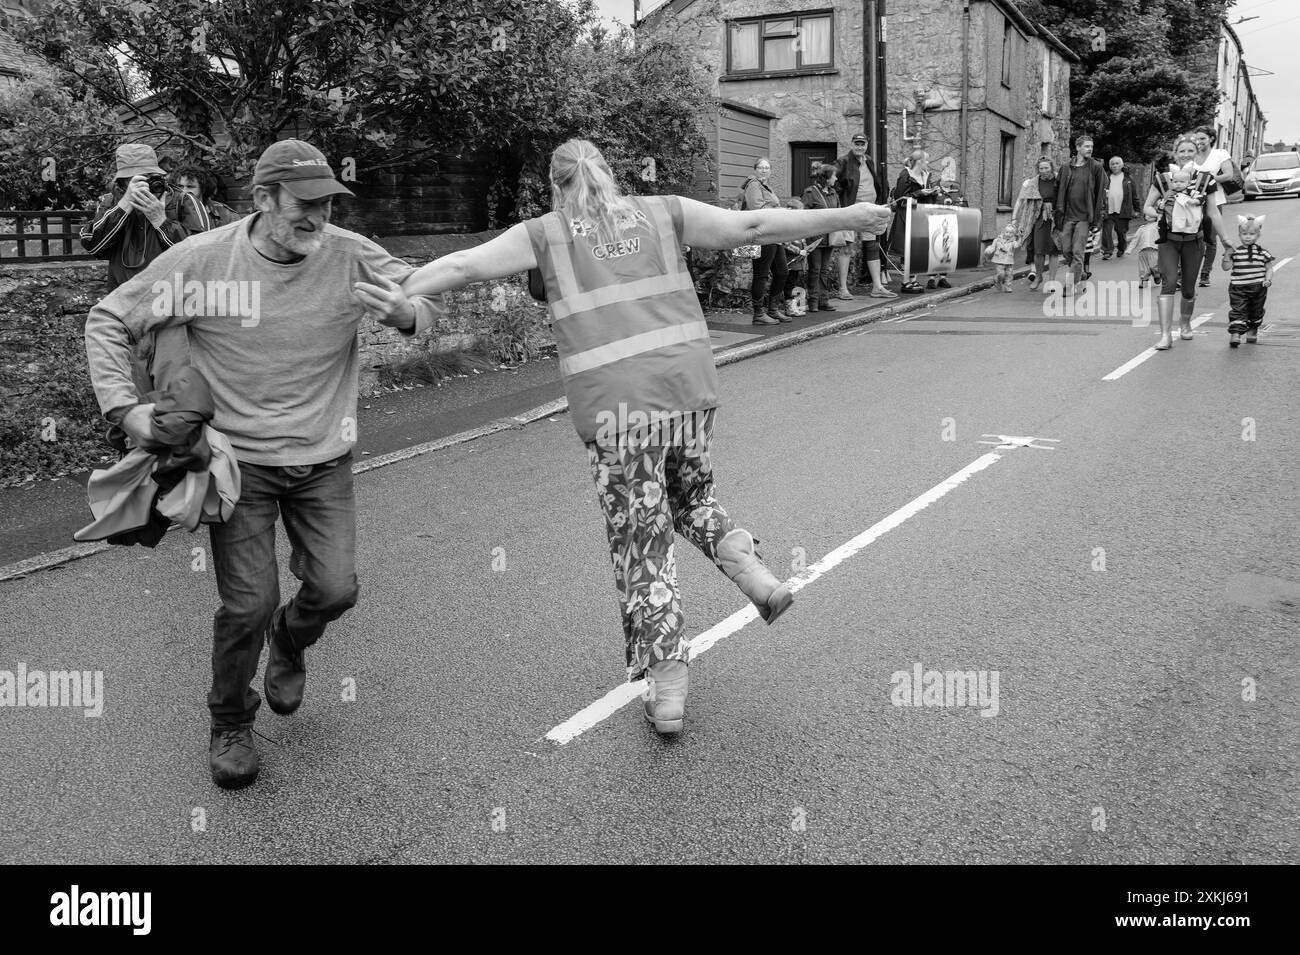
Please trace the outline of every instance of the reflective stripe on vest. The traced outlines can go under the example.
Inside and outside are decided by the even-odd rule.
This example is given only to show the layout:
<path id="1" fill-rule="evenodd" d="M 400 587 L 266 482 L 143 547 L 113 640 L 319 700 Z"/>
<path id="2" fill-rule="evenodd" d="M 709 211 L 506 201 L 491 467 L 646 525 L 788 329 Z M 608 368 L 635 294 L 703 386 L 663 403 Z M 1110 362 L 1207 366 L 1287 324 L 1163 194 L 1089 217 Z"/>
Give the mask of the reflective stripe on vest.
<path id="1" fill-rule="evenodd" d="M 688 325 L 675 325 L 635 335 L 569 356 L 561 360 L 561 374 L 570 375 L 581 373 L 621 359 L 675 344 L 709 338 L 708 326 L 701 322 Z"/>
<path id="2" fill-rule="evenodd" d="M 529 231 L 531 242 L 545 246 L 546 255 L 537 257 L 547 286 L 548 304 L 575 426 L 584 440 L 591 440 L 597 421 L 622 405 L 634 410 L 690 413 L 717 405 L 717 384 L 708 329 L 689 273 L 682 258 L 666 199 L 628 197 L 643 218 L 636 229 L 602 250 L 593 236 L 573 237 L 567 223 L 555 212 L 542 217 Z"/>

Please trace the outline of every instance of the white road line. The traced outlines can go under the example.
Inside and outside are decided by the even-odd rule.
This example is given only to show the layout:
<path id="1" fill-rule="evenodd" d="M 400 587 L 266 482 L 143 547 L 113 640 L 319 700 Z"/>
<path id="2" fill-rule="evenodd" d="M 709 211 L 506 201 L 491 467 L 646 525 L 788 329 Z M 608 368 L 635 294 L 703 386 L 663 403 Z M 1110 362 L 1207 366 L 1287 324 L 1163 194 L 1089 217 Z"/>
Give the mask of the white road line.
<path id="1" fill-rule="evenodd" d="M 1103 382 L 1116 380 L 1143 363 L 1158 352 L 1155 348 L 1151 347 L 1102 378 Z M 1206 312 L 1194 319 L 1191 323 L 1193 330 L 1213 318 L 1214 312 Z"/>
<path id="2" fill-rule="evenodd" d="M 797 592 L 857 553 L 886 533 L 946 495 L 975 474 L 989 467 L 1003 456 L 995 452 L 988 452 L 957 472 L 829 553 L 820 560 L 787 581 L 792 592 Z M 548 732 L 544 738 L 561 746 L 596 725 L 641 695 L 646 688 L 645 679 L 619 686 Z M 691 660 L 758 618 L 757 608 L 749 604 L 691 640 Z"/>

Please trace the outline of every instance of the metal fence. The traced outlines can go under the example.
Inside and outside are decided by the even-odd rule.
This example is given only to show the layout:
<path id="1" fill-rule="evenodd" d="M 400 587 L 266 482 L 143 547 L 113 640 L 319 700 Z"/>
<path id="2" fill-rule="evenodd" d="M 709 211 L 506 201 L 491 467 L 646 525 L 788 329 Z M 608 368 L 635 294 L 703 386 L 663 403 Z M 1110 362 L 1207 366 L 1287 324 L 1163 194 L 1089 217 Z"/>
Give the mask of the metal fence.
<path id="1" fill-rule="evenodd" d="M 91 214 L 83 210 L 0 210 L 0 263 L 13 262 L 32 262 L 87 259 L 94 257 L 82 250 L 79 240 L 80 224 Z"/>

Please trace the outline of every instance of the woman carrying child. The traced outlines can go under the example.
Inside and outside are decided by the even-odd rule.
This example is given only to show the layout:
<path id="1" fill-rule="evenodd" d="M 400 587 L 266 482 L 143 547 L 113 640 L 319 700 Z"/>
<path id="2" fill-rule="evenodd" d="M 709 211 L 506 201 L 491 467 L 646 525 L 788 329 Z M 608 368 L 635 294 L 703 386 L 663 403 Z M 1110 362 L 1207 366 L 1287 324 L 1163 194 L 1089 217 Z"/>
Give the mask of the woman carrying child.
<path id="1" fill-rule="evenodd" d="M 1217 235 L 1224 235 L 1218 206 L 1212 199 L 1218 184 L 1210 175 L 1197 176 L 1192 164 L 1196 151 L 1195 142 L 1183 136 L 1174 147 L 1174 162 L 1165 174 L 1157 167 L 1144 207 L 1144 213 L 1160 222 L 1160 231 L 1158 259 L 1163 280 L 1161 293 L 1157 301 L 1161 333 L 1156 350 L 1169 350 L 1172 346 L 1172 322 L 1175 292 L 1182 291 L 1179 337 L 1184 340 L 1192 340 L 1191 318 L 1194 311 L 1197 283 L 1205 245 L 1202 235 L 1203 218 L 1209 214 Z M 1161 188 L 1167 180 L 1167 191 Z"/>

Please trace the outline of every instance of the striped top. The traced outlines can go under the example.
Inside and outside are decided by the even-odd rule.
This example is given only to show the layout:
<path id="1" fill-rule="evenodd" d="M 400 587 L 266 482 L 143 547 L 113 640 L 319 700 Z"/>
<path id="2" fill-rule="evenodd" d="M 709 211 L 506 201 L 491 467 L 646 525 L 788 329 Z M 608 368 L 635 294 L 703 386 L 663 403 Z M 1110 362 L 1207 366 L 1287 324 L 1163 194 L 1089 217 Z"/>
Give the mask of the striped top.
<path id="1" fill-rule="evenodd" d="M 1249 285 L 1262 283 L 1266 277 L 1266 266 L 1276 258 L 1259 244 L 1243 245 L 1239 246 L 1231 253 L 1232 269 L 1230 285 Z"/>

